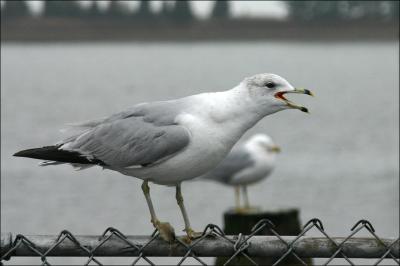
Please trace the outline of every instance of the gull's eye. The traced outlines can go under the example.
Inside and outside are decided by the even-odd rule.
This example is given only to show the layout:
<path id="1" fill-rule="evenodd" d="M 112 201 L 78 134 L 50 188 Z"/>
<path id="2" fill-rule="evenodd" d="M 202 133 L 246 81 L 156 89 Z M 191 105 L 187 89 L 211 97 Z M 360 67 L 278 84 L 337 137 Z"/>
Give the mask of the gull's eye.
<path id="1" fill-rule="evenodd" d="M 268 82 L 264 85 L 269 88 L 273 88 L 277 85 L 273 82 L 271 81 Z"/>

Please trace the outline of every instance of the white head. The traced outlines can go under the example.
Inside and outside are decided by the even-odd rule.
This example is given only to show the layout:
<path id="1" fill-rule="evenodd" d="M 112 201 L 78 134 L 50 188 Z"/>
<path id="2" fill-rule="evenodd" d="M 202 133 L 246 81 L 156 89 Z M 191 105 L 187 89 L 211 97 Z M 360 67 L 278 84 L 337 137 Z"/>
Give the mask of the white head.
<path id="1" fill-rule="evenodd" d="M 253 136 L 246 142 L 246 146 L 250 148 L 259 152 L 271 154 L 275 154 L 280 152 L 280 147 L 274 143 L 272 139 L 268 135 L 264 134 L 257 134 Z"/>
<path id="2" fill-rule="evenodd" d="M 295 88 L 287 81 L 283 78 L 275 74 L 266 73 L 262 73 L 246 78 L 242 81 L 240 85 L 248 90 L 251 99 L 256 102 L 257 106 L 265 106 L 264 110 L 263 108 L 264 115 L 270 114 L 281 110 L 288 109 L 298 109 L 304 112 L 308 112 L 308 109 L 302 106 L 296 104 L 290 101 L 284 97 L 284 94 L 289 93 L 296 93 L 305 94 L 313 96 L 313 95 L 310 91 L 305 89 Z"/>

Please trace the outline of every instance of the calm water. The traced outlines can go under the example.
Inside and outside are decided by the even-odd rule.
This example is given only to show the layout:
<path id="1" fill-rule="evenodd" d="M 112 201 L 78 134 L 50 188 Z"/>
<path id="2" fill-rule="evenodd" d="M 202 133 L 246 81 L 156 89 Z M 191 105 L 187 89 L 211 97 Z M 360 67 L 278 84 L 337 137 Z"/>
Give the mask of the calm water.
<path id="1" fill-rule="evenodd" d="M 68 166 L 48 167 L 42 168 L 37 166 L 38 161 L 12 157 L 13 153 L 21 149 L 54 143 L 65 136 L 58 131 L 67 123 L 101 117 L 141 102 L 174 98 L 206 91 L 228 90 L 246 76 L 262 72 L 272 72 L 280 74 L 296 86 L 308 88 L 315 92 L 316 98 L 299 96 L 291 98 L 310 107 L 311 115 L 292 110 L 278 113 L 264 119 L 244 137 L 257 132 L 269 133 L 282 148 L 276 170 L 269 179 L 250 189 L 251 201 L 267 210 L 300 208 L 302 222 L 317 216 L 324 222 L 326 229 L 336 235 L 346 235 L 357 220 L 363 218 L 371 221 L 380 236 L 393 236 L 399 234 L 398 162 L 399 158 L 398 47 L 398 43 L 280 43 L 255 42 L 251 43 L 150 44 L 146 43 L 102 44 L 62 44 L 2 45 L 1 52 L 1 226 L 1 230 L 30 234 L 56 234 L 64 228 L 78 234 L 100 234 L 107 226 L 113 226 L 128 234 L 145 234 L 153 232 L 148 212 L 140 187 L 140 180 L 96 168 L 83 171 L 74 171 Z M 183 192 L 194 228 L 201 229 L 210 222 L 221 225 L 223 211 L 233 205 L 233 192 L 231 188 L 211 183 L 192 182 L 183 184 Z M 183 224 L 174 196 L 174 189 L 152 185 L 152 196 L 160 219 L 170 221 L 179 232 Z"/>

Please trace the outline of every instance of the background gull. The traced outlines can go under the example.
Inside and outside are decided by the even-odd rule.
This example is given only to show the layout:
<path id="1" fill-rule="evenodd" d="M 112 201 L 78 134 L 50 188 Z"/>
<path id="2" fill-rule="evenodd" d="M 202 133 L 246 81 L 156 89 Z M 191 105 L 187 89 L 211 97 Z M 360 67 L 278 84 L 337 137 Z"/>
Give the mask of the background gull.
<path id="1" fill-rule="evenodd" d="M 310 91 L 303 89 L 296 89 L 280 76 L 266 73 L 253 76 L 245 79 L 233 89 L 221 92 L 200 94 L 174 100 L 139 104 L 127 110 L 105 118 L 86 122 L 75 125 L 81 132 L 54 145 L 17 152 L 15 156 L 35 158 L 45 160 L 42 166 L 68 163 L 81 169 L 95 165 L 131 176 L 143 179 L 142 188 L 150 211 L 152 224 L 157 228 L 164 239 L 173 240 L 175 231 L 169 223 L 160 222 L 156 216 L 150 196 L 148 182 L 172 186 L 176 186 L 176 198 L 184 219 L 186 232 L 189 238 L 196 236 L 190 224 L 183 202 L 181 190 L 181 182 L 202 175 L 217 165 L 227 154 L 244 133 L 264 117 L 284 109 L 298 109 L 304 112 L 309 112 L 306 108 L 289 101 L 283 95 L 287 93 L 299 93 L 311 95 Z"/>
<path id="2" fill-rule="evenodd" d="M 264 179 L 270 175 L 275 166 L 276 155 L 280 150 L 279 146 L 277 146 L 267 134 L 256 134 L 249 139 L 243 144 L 233 148 L 223 161 L 219 163 L 217 167 L 203 175 L 199 178 L 216 181 L 228 185 L 235 186 L 235 210 L 239 212 L 251 210 L 247 190 L 247 186 L 258 182 Z M 240 200 L 240 187 L 243 191 L 244 208 L 241 207 Z"/>

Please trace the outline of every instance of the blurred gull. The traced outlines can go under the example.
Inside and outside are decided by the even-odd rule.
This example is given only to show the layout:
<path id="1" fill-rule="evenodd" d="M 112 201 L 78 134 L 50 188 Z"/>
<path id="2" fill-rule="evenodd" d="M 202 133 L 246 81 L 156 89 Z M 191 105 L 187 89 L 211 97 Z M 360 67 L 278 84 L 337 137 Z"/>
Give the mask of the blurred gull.
<path id="1" fill-rule="evenodd" d="M 20 151 L 13 155 L 47 160 L 40 165 L 54 165 L 68 163 L 80 169 L 96 165 L 130 176 L 143 179 L 142 187 L 151 215 L 151 221 L 164 239 L 171 241 L 175 238 L 174 230 L 169 223 L 160 222 L 156 216 L 150 196 L 148 182 L 171 186 L 176 186 L 176 199 L 184 219 L 186 233 L 189 239 L 195 237 L 196 233 L 192 229 L 183 202 L 181 191 L 181 182 L 202 175 L 217 165 L 227 154 L 244 133 L 264 117 L 284 109 L 298 109 L 307 113 L 307 109 L 288 100 L 283 95 L 287 93 L 298 93 L 311 95 L 310 91 L 303 89 L 296 89 L 280 76 L 273 74 L 259 74 L 245 79 L 234 88 L 223 92 L 204 93 L 173 100 L 138 104 L 129 109 L 104 118 L 73 125 L 81 132 L 54 145 Z"/>
<path id="2" fill-rule="evenodd" d="M 253 136 L 242 145 L 234 148 L 232 150 L 223 161 L 219 163 L 217 167 L 199 178 L 213 180 L 228 185 L 235 186 L 235 195 L 236 211 L 240 212 L 251 210 L 247 192 L 247 185 L 256 183 L 264 179 L 270 175 L 275 166 L 276 155 L 281 149 L 276 145 L 268 135 L 262 134 L 257 134 Z M 242 187 L 244 200 L 244 208 L 241 207 L 240 202 L 240 187 Z"/>

